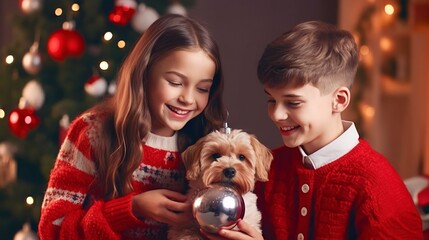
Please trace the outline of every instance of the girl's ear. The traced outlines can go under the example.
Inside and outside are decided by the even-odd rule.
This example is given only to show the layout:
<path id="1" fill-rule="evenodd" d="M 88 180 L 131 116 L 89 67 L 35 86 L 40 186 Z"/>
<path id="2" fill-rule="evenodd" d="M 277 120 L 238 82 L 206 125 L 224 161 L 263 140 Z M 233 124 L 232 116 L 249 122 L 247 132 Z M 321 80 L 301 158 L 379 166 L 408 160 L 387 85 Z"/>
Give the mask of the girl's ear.
<path id="1" fill-rule="evenodd" d="M 346 87 L 339 87 L 334 91 L 332 111 L 334 113 L 340 113 L 344 111 L 348 106 L 350 102 L 351 95 L 350 93 L 350 89 Z"/>

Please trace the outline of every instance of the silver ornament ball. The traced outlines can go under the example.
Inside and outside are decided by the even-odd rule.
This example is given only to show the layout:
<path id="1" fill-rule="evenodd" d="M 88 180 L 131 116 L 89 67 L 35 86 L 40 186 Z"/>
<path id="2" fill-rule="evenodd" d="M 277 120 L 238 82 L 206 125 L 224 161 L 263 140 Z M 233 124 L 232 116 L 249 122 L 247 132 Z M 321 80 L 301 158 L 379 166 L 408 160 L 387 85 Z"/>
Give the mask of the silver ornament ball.
<path id="1" fill-rule="evenodd" d="M 245 211 L 245 206 L 244 201 L 241 195 L 231 187 L 224 185 L 214 185 L 214 186 L 203 190 L 198 193 L 193 203 L 193 214 L 202 229 L 208 232 L 216 233 L 221 229 L 232 229 L 237 224 L 238 220 L 243 218 Z"/>
<path id="2" fill-rule="evenodd" d="M 42 65 L 42 61 L 40 53 L 37 51 L 28 51 L 24 56 L 22 60 L 22 65 L 26 72 L 33 75 L 37 74 L 40 70 Z"/>

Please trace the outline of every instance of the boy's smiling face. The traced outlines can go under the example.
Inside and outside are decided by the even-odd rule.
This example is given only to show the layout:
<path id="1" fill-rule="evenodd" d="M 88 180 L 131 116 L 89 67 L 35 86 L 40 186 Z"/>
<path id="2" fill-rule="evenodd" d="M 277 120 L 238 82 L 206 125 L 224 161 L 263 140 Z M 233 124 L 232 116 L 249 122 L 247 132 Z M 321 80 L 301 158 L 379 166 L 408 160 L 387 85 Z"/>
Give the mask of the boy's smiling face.
<path id="1" fill-rule="evenodd" d="M 338 89 L 322 95 L 318 88 L 310 84 L 305 85 L 298 87 L 291 86 L 275 87 L 264 85 L 264 89 L 267 95 L 268 115 L 278 128 L 282 137 L 284 144 L 289 147 L 293 147 L 302 146 L 308 155 L 318 150 L 339 136 L 343 131 L 340 112 L 336 108 L 338 105 L 337 101 L 338 97 Z"/>

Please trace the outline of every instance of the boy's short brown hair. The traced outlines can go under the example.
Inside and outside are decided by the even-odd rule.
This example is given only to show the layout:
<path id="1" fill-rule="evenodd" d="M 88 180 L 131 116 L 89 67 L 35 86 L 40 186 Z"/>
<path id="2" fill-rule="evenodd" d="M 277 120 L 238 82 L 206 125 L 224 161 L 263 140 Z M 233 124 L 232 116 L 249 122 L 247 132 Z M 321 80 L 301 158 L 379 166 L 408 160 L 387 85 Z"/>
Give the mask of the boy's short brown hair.
<path id="1" fill-rule="evenodd" d="M 332 25 L 318 21 L 309 21 L 297 25 L 292 29 L 268 44 L 259 62 L 257 70 L 259 81 L 270 86 L 282 86 L 286 85 L 301 86 L 307 84 L 311 84 L 320 89 L 323 94 L 335 87 L 342 86 L 351 87 L 356 73 L 359 59 L 357 46 L 353 37 L 348 31 L 342 30 Z"/>

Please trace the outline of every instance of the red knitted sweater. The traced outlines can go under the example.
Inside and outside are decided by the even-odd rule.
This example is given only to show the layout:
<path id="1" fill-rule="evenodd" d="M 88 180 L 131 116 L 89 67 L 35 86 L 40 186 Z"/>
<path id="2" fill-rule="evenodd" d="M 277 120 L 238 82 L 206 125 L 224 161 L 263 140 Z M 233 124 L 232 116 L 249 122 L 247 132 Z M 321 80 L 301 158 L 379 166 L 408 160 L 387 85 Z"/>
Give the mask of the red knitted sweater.
<path id="1" fill-rule="evenodd" d="M 273 150 L 274 159 L 271 168 L 268 182 L 257 186 L 258 197 L 258 205 L 262 212 L 263 224 L 263 231 L 265 239 L 375 239 L 422 239 L 422 223 L 419 215 L 406 188 L 401 179 L 385 158 L 375 151 L 365 141 L 360 140 L 359 144 L 349 152 L 337 160 L 315 170 L 306 169 L 302 163 L 302 157 L 298 149 L 283 147 Z"/>
<path id="2" fill-rule="evenodd" d="M 150 135 L 143 147 L 144 157 L 140 166 L 133 174 L 133 182 L 134 192 L 105 202 L 95 194 L 93 203 L 88 207 L 83 207 L 84 200 L 89 191 L 89 187 L 95 176 L 97 174 L 91 149 L 95 136 L 101 131 L 97 117 L 88 113 L 76 119 L 71 125 L 67 136 L 60 150 L 54 167 L 51 173 L 43 203 L 38 233 L 41 239 L 166 239 L 167 226 L 150 219 L 139 220 L 131 212 L 131 196 L 151 189 L 164 188 L 179 191 L 184 190 L 184 169 L 179 156 L 175 137 L 166 138 L 158 136 Z"/>

